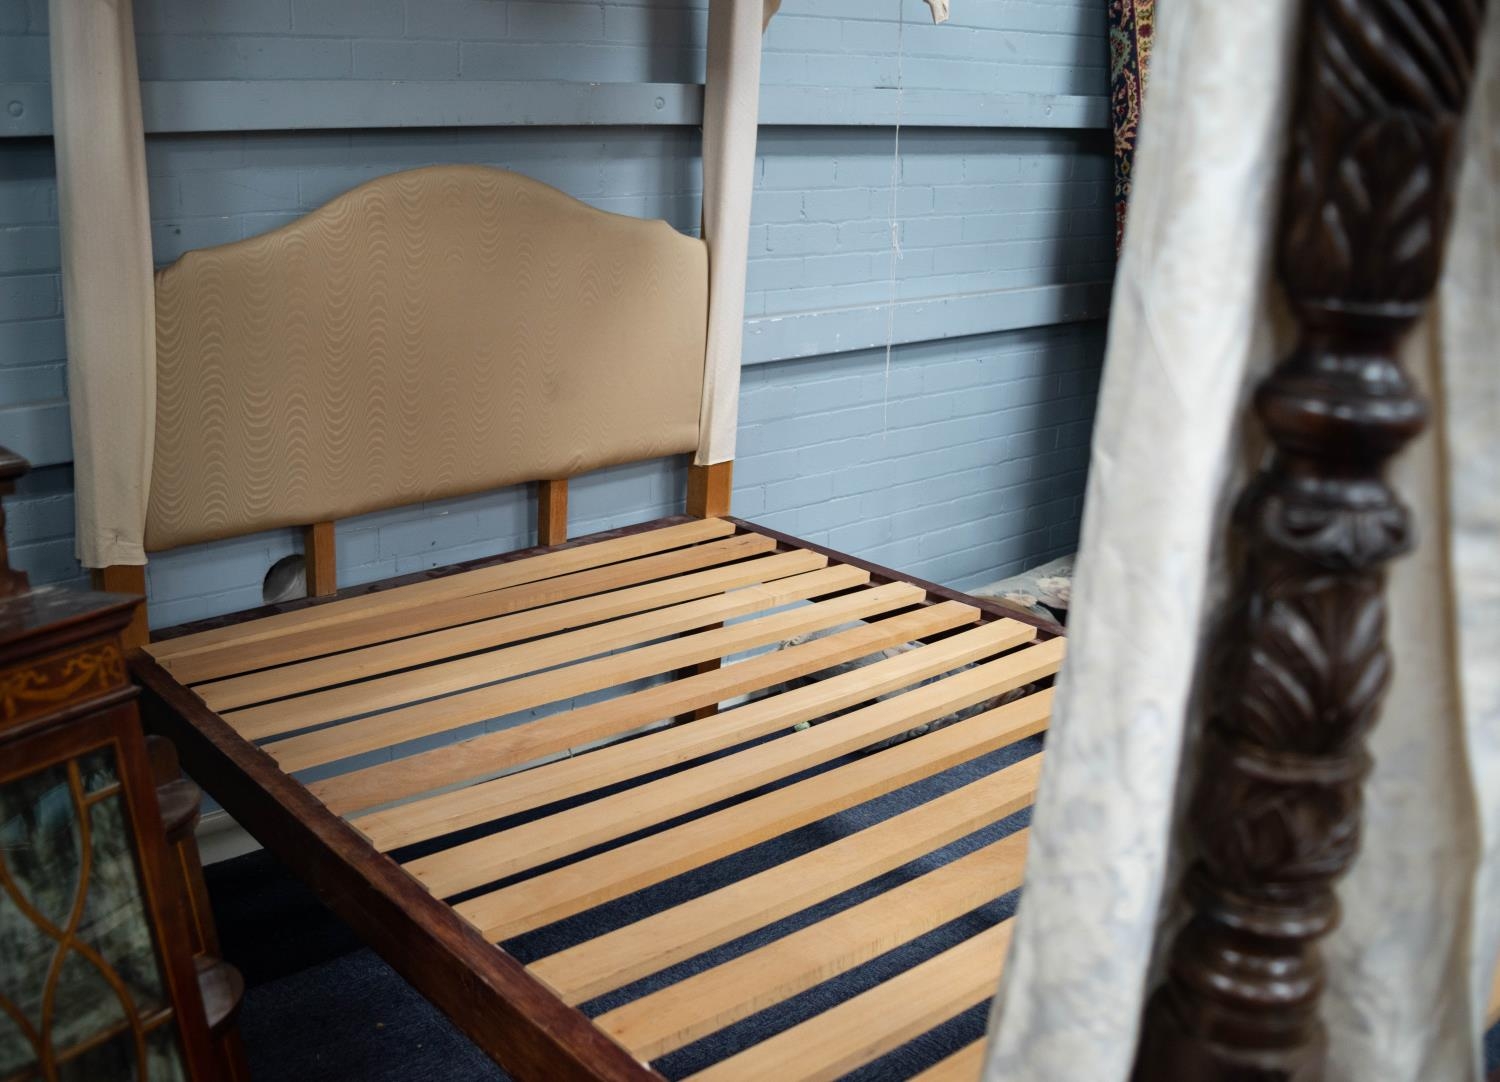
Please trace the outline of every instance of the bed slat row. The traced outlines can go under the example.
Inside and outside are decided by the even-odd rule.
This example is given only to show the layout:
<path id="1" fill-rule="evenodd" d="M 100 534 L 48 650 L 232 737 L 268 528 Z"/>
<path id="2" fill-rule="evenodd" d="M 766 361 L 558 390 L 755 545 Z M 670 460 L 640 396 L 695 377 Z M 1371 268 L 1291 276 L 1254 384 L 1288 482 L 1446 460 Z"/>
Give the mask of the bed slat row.
<path id="1" fill-rule="evenodd" d="M 692 873 L 915 784 L 939 787 L 935 794 L 859 829 L 838 827 L 811 848 L 681 899 L 541 952 L 527 968 L 565 1004 L 602 1000 L 594 1025 L 644 1062 L 671 1054 L 896 951 L 911 952 L 938 930 L 973 928 L 890 978 L 696 1071 L 694 1079 L 833 1078 L 880 1057 L 992 995 L 1010 936 L 1010 921 L 985 915 L 1021 885 L 1027 832 L 995 834 L 1003 820 L 1029 806 L 1039 777 L 1040 754 L 942 791 L 944 773 L 1044 731 L 1065 643 L 1033 627 L 724 520 L 707 519 L 584 543 L 167 640 L 149 648 L 162 667 L 286 773 L 316 770 L 306 788 L 494 944 L 507 943 L 592 910 Z M 925 1072 L 930 1082 L 978 1077 L 980 1045 L 973 1045 Z M 853 890 L 868 894 L 810 923 L 798 915 Z M 634 983 L 683 965 L 685 974 L 619 1003 Z M 988 840 L 955 857 L 943 848 L 984 830 Z"/>

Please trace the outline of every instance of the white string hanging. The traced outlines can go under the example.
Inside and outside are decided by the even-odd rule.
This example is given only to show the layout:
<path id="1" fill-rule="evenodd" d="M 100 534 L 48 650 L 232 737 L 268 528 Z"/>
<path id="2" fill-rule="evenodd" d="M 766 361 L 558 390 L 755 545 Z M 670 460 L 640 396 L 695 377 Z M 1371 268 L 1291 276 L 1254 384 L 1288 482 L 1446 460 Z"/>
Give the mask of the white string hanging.
<path id="1" fill-rule="evenodd" d="M 888 427 L 890 382 L 898 285 L 898 267 L 903 258 L 898 217 L 898 197 L 901 170 L 900 141 L 904 102 L 904 22 L 905 0 L 896 0 L 898 12 L 897 70 L 896 79 L 896 108 L 891 169 L 889 216 L 888 224 L 891 252 L 887 314 L 887 334 L 885 350 L 882 423 L 882 443 L 886 438 Z M 943 16 L 947 17 L 945 3 Z"/>

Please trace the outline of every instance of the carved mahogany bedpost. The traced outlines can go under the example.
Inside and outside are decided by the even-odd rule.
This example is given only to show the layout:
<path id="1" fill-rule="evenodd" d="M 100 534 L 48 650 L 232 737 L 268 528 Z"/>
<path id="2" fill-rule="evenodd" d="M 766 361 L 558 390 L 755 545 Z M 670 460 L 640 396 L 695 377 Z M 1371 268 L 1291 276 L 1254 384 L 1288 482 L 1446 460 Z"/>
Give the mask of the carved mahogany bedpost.
<path id="1" fill-rule="evenodd" d="M 1245 551 L 1233 603 L 1210 651 L 1208 711 L 1187 827 L 1193 860 L 1180 888 L 1188 919 L 1172 943 L 1164 981 L 1146 1007 L 1135 1082 L 1312 1082 L 1322 1076 L 1327 1040 L 1318 1012 L 1324 977 L 1318 942 L 1339 920 L 1333 887 L 1358 850 L 1367 735 L 1376 719 L 1392 666 L 1385 643 L 1384 565 L 1414 544 L 1407 510 L 1384 479 L 1384 464 L 1426 425 L 1426 406 L 1395 359 L 1398 343 L 1420 316 L 1439 276 L 1462 115 L 1475 62 L 1485 0 L 1308 0 L 1279 237 L 1279 276 L 1300 326 L 1300 342 L 1258 389 L 1255 409 L 1274 443 L 1274 456 L 1242 496 L 1234 525 Z"/>

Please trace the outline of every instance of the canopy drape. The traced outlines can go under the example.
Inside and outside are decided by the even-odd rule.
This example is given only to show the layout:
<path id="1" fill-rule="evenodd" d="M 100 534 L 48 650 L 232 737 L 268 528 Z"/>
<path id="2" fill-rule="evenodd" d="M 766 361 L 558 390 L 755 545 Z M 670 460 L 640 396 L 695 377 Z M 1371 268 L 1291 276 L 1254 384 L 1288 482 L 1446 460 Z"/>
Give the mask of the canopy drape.
<path id="1" fill-rule="evenodd" d="M 86 567 L 146 563 L 143 541 L 154 432 L 155 382 L 153 273 L 143 130 L 131 0 L 51 0 L 49 7 L 53 123 L 61 230 L 62 282 L 74 464 L 77 556 Z"/>
<path id="2" fill-rule="evenodd" d="M 710 0 L 703 124 L 703 235 L 709 249 L 709 297 L 707 344 L 700 426 L 700 441 L 695 462 L 704 466 L 734 458 L 737 425 L 751 205 L 755 171 L 762 33 L 780 6 L 781 0 Z M 926 0 L 935 23 L 948 19 L 949 0 Z"/>
<path id="3" fill-rule="evenodd" d="M 709 251 L 709 293 L 707 343 L 696 464 L 705 465 L 733 459 L 736 439 L 751 204 L 755 167 L 762 32 L 779 6 L 779 0 L 710 0 L 703 124 L 703 235 Z"/>
<path id="4" fill-rule="evenodd" d="M 1300 2 L 1179 0 L 1160 7 L 1123 254 L 1118 268 L 1070 624 L 1070 657 L 1060 681 L 1014 943 L 992 1018 L 985 1078 L 1039 1082 L 1065 1077 L 1124 1082 L 1130 1075 L 1141 1011 L 1151 983 L 1159 915 L 1176 878 L 1172 830 L 1200 642 L 1226 586 L 1221 568 L 1227 503 L 1258 456 L 1254 431 L 1244 431 L 1248 391 L 1287 348 L 1271 268 Z M 1324 946 L 1331 980 L 1323 1004 L 1331 1041 L 1329 1078 L 1381 1082 L 1418 1078 L 1479 1079 L 1483 1018 L 1500 932 L 1500 688 L 1493 662 L 1500 644 L 1500 371 L 1492 345 L 1500 336 L 1500 18 L 1491 10 L 1474 97 L 1448 266 L 1434 311 L 1407 343 L 1407 367 L 1432 398 L 1434 420 L 1392 471 L 1421 531 L 1418 551 L 1392 566 L 1389 591 L 1394 680 L 1373 739 L 1363 852 L 1339 890 L 1345 921 Z"/>

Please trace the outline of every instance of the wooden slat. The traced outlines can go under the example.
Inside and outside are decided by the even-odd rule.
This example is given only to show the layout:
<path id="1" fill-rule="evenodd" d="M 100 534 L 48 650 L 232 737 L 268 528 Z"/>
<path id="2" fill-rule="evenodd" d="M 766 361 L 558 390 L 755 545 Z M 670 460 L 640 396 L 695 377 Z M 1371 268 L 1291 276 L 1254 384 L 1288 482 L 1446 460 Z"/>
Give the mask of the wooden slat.
<path id="1" fill-rule="evenodd" d="M 838 566 L 654 610 L 615 621 L 381 677 L 225 713 L 224 718 L 247 739 L 262 739 L 318 724 L 413 703 L 645 643 L 671 635 L 721 623 L 725 619 L 761 612 L 778 606 L 855 587 L 868 580 L 867 572 Z M 215 696 L 203 695 L 207 704 L 223 711 Z"/>
<path id="2" fill-rule="evenodd" d="M 744 705 L 718 717 L 670 729 L 513 775 L 377 812 L 352 820 L 380 850 L 388 850 L 510 815 L 693 759 L 869 700 L 1033 639 L 1036 630 L 1017 621 L 993 621 L 974 629 L 843 674 Z M 909 623 L 911 639 L 935 633 L 933 607 L 891 618 L 884 626 L 893 632 Z"/>
<path id="3" fill-rule="evenodd" d="M 998 986 L 1013 931 L 1013 921 L 1007 920 L 859 995 L 692 1076 L 693 1082 L 741 1082 L 793 1078 L 801 1082 L 829 1082 L 895 1049 L 937 1025 L 990 998 Z M 919 1077 L 930 1082 L 975 1082 L 984 1052 L 981 1040 Z"/>
<path id="4" fill-rule="evenodd" d="M 556 545 L 564 543 L 567 539 L 568 497 L 568 481 L 564 479 L 539 481 L 537 487 L 538 543 L 542 545 Z"/>
<path id="5" fill-rule="evenodd" d="M 308 733 L 271 742 L 264 748 L 288 772 L 319 765 L 598 690 L 661 674 L 712 656 L 722 656 L 918 603 L 924 595 L 920 589 L 903 583 L 863 590 L 858 593 L 620 654 L 453 695 L 444 699 L 410 706 Z"/>
<path id="6" fill-rule="evenodd" d="M 1498 967 L 1494 977 L 1491 996 L 1486 1015 L 1486 1029 L 1493 1027 L 1500 1019 L 1500 969 Z"/>
<path id="7" fill-rule="evenodd" d="M 330 625 L 291 630 L 271 638 L 248 643 L 218 646 L 162 662 L 183 683 L 194 683 L 473 622 L 509 613 L 540 607 L 770 552 L 775 542 L 747 534 L 732 538 L 547 578 L 529 583 L 447 599 Z"/>
<path id="8" fill-rule="evenodd" d="M 913 1078 L 910 1082 L 979 1082 L 986 1048 L 986 1039 L 981 1039 L 971 1043 Z M 995 982 L 998 987 L 998 974 Z M 866 1058 L 860 1062 L 869 1062 Z M 725 1075 L 726 1079 L 733 1076 Z"/>
<path id="9" fill-rule="evenodd" d="M 825 900 L 1017 812 L 1033 801 L 1042 763 L 1041 753 L 818 849 L 532 963 L 528 968 L 568 1003 L 580 1003 L 727 942 Z"/>
<path id="10" fill-rule="evenodd" d="M 1061 662 L 1063 640 L 1056 639 L 867 706 L 824 723 L 633 788 L 408 862 L 404 867 L 438 896 L 447 896 L 509 876 L 688 813 L 801 772 L 1055 673 Z"/>
<path id="11" fill-rule="evenodd" d="M 729 565 L 463 625 L 198 685 L 194 690 L 217 711 L 233 709 L 282 695 L 314 690 L 561 631 L 569 631 L 592 624 L 819 569 L 828 563 L 825 556 L 800 550 L 764 556 Z"/>
<path id="12" fill-rule="evenodd" d="M 392 802 L 409 796 L 496 775 L 509 768 L 537 760 L 547 755 L 672 718 L 697 707 L 729 699 L 852 660 L 907 640 L 909 624 L 883 620 L 741 661 L 717 671 L 671 681 L 630 694 L 546 717 L 543 724 L 524 724 L 310 784 L 311 790 L 333 810 L 347 812 Z M 974 620 L 969 605 L 958 605 L 934 615 L 956 626 Z"/>
<path id="13" fill-rule="evenodd" d="M 643 1060 L 654 1059 L 897 948 L 1021 886 L 1027 838 L 1023 830 L 766 945 L 597 1017 L 596 1024 Z M 886 1018 L 866 1019 L 870 1029 L 885 1029 Z"/>
<path id="14" fill-rule="evenodd" d="M 308 525 L 303 529 L 305 579 L 307 595 L 311 597 L 329 596 L 337 592 L 335 522 L 325 521 Z"/>
<path id="15" fill-rule="evenodd" d="M 315 626 L 324 626 L 441 600 L 504 588 L 729 536 L 736 526 L 723 520 L 705 520 L 685 523 L 487 567 L 270 616 L 247 623 L 218 628 L 153 644 L 150 652 L 160 661 L 184 656 L 208 648 L 231 643 L 244 644 Z"/>
<path id="16" fill-rule="evenodd" d="M 458 904 L 454 909 L 477 926 L 492 941 L 503 940 L 624 895 L 817 820 L 1042 731 L 1050 714 L 1054 692 L 1048 688 L 957 724 L 704 817 Z"/>

